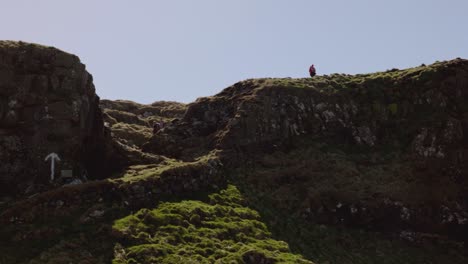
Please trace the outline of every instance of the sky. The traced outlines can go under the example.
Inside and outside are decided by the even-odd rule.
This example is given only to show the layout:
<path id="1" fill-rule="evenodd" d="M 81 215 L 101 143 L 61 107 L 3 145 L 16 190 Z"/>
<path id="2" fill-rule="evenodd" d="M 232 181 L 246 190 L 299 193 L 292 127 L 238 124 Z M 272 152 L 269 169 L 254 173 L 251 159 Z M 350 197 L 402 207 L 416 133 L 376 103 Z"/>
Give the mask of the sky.
<path id="1" fill-rule="evenodd" d="M 78 55 L 93 76 L 97 94 L 103 99 L 123 99 L 146 103 L 163 100 L 189 103 L 199 97 L 213 95 L 236 82 L 251 78 L 274 77 L 307 77 L 309 65 L 314 64 L 318 74 L 345 73 L 351 74 L 381 71 L 393 68 L 406 68 L 459 57 L 468 59 L 468 0 L 462 0 L 295 0 L 163 0 L 10 0 L 1 0 L 0 15 L 0 39 L 32 42 L 54 47 Z"/>

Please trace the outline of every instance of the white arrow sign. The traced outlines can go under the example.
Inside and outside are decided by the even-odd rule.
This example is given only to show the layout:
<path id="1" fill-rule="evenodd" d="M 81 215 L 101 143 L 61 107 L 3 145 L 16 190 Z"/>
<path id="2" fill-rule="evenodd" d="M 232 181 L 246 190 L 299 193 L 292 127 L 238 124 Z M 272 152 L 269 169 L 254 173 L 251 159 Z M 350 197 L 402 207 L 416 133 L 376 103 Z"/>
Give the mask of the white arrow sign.
<path id="1" fill-rule="evenodd" d="M 55 180 L 54 179 L 55 165 L 55 161 L 61 161 L 59 157 L 56 153 L 53 152 L 46 156 L 45 161 L 51 160 L 51 181 Z"/>

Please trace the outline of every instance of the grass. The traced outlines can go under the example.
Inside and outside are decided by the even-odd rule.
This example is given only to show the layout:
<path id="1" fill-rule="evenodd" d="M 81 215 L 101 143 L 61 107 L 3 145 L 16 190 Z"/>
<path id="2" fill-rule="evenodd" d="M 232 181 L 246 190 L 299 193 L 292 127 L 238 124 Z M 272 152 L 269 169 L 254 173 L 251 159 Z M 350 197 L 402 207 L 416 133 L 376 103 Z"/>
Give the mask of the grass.
<path id="1" fill-rule="evenodd" d="M 136 165 L 130 166 L 126 169 L 120 174 L 115 177 L 112 181 L 116 182 L 129 183 L 141 181 L 152 178 L 154 179 L 159 178 L 162 172 L 181 164 L 182 163 L 177 161 L 171 160 L 166 160 L 163 164 Z"/>
<path id="2" fill-rule="evenodd" d="M 384 197 L 416 207 L 427 201 L 454 199 L 459 195 L 459 188 L 443 177 L 428 179 L 428 175 L 418 175 L 413 173 L 410 162 L 407 162 L 400 145 L 381 145 L 377 147 L 356 146 L 343 144 L 339 145 L 323 138 L 305 138 L 298 138 L 289 152 L 278 151 L 252 158 L 250 165 L 231 171 L 230 178 L 251 206 L 260 213 L 263 221 L 272 232 L 274 238 L 288 242 L 293 252 L 301 254 L 317 263 L 467 263 L 468 255 L 464 254 L 463 244 L 437 238 L 420 244 L 403 241 L 397 237 L 373 231 L 370 225 L 361 225 L 362 230 L 346 222 L 340 223 L 337 218 L 335 225 L 321 225 L 320 222 L 329 224 L 335 220 L 322 218 L 321 214 L 315 213 L 318 208 L 335 208 L 339 204 L 359 204 L 368 208 L 376 208 Z M 304 214 L 309 209 L 312 213 L 312 218 Z"/>
<path id="3" fill-rule="evenodd" d="M 311 263 L 299 255 L 291 254 L 288 246 L 285 242 L 274 240 L 265 225 L 260 220 L 260 215 L 255 211 L 246 207 L 242 197 L 235 186 L 230 185 L 227 189 L 209 196 L 209 200 L 205 202 L 191 200 L 174 203 L 162 203 L 153 210 L 143 209 L 134 214 L 119 220 L 115 221 L 113 228 L 120 233 L 122 243 L 115 247 L 114 264 L 133 263 L 257 263 L 264 260 L 268 263 Z"/>
<path id="4" fill-rule="evenodd" d="M 124 139 L 131 145 L 135 145 L 140 146 L 147 142 L 152 136 L 152 129 L 149 127 L 136 124 L 121 123 L 117 123 L 111 126 L 112 132 L 116 137 Z"/>
<path id="5" fill-rule="evenodd" d="M 246 80 L 242 82 L 257 90 L 268 87 L 281 87 L 287 89 L 313 89 L 321 93 L 328 94 L 335 94 L 339 92 L 340 94 L 356 96 L 360 94 L 375 99 L 391 100 L 394 99 L 401 99 L 400 95 L 406 94 L 410 85 L 411 87 L 410 91 L 416 92 L 423 91 L 443 77 L 448 70 L 447 62 L 437 62 L 428 66 L 422 65 L 417 67 L 400 70 L 396 69 L 373 73 L 352 75 L 336 73 L 328 75 L 318 75 L 312 78 L 274 78 L 252 79 Z"/>
<path id="6" fill-rule="evenodd" d="M 57 50 L 57 49 L 52 47 L 34 43 L 30 43 L 19 41 L 1 40 L 0 43 L 0 48 L 19 48 L 28 47 L 36 49 L 53 49 Z"/>
<path id="7" fill-rule="evenodd" d="M 297 147 L 288 153 L 276 152 L 260 157 L 251 175 L 246 180 L 266 195 L 277 196 L 276 199 L 283 201 L 295 200 L 307 202 L 307 196 L 301 196 L 301 193 L 308 194 L 309 198 L 320 197 L 326 193 L 330 194 L 335 193 L 342 198 L 360 200 L 370 195 L 367 190 L 372 189 L 372 193 L 380 193 L 397 199 L 399 193 L 407 193 L 402 188 L 401 183 L 406 180 L 408 175 L 400 173 L 407 169 L 407 164 L 399 158 L 399 152 L 393 149 L 386 153 L 373 153 L 363 146 L 361 150 L 357 148 L 347 148 L 343 146 L 334 145 L 318 140 L 310 140 L 305 138 L 297 143 Z M 359 164 L 367 163 L 365 167 Z M 395 178 L 398 174 L 402 178 Z M 284 205 L 289 208 L 293 205 Z"/>
<path id="8" fill-rule="evenodd" d="M 10 223 L 0 230 L 0 249 L 8 254 L 1 254 L 0 263 L 45 263 L 73 263 L 81 261 L 83 263 L 109 263 L 115 243 L 110 226 L 114 220 L 129 214 L 129 205 L 120 200 L 125 196 L 126 189 L 136 185 L 143 185 L 157 182 L 162 174 L 172 177 L 171 173 L 177 174 L 178 170 L 184 171 L 193 167 L 203 166 L 215 156 L 209 155 L 188 163 L 167 159 L 162 164 L 140 165 L 131 166 L 118 178 L 68 187 L 64 187 L 39 195 L 33 199 L 23 201 L 24 213 L 18 212 L 13 213 L 27 219 L 30 214 L 35 216 L 31 223 Z M 152 204 L 156 204 L 160 200 L 178 200 L 177 195 L 192 197 L 207 197 L 202 195 L 200 189 L 200 194 L 196 192 L 157 196 Z M 94 218 L 87 216 L 96 209 L 105 211 L 104 217 Z M 65 206 L 56 209 L 55 203 L 60 200 Z M 109 196 L 113 197 L 110 201 Z"/>
<path id="9" fill-rule="evenodd" d="M 111 109 L 105 109 L 104 112 L 106 114 L 113 118 L 115 121 L 126 124 L 133 124 L 142 126 L 146 126 L 150 127 L 146 120 L 143 119 L 143 118 L 132 113 L 119 110 Z"/>
<path id="10" fill-rule="evenodd" d="M 213 151 L 205 155 L 197 158 L 191 162 L 186 162 L 174 159 L 164 158 L 164 161 L 159 164 L 134 165 L 127 168 L 122 172 L 114 176 L 111 181 L 115 182 L 126 183 L 131 183 L 141 181 L 148 179 L 156 179 L 162 176 L 167 175 L 185 175 L 189 176 L 190 174 L 195 172 L 208 164 L 213 161 L 217 159 L 217 151 Z"/>
<path id="11" fill-rule="evenodd" d="M 1 250 L 0 259 L 0 264 L 27 263 L 33 264 L 46 263 L 109 263 L 106 260 L 110 259 L 112 255 L 112 249 L 115 242 L 108 232 L 110 220 L 128 214 L 125 209 L 111 204 L 106 204 L 106 214 L 103 218 L 96 221 L 82 222 L 81 220 L 88 210 L 87 205 L 64 207 L 60 210 L 56 209 L 57 213 L 56 217 L 51 217 L 45 214 L 39 219 L 31 223 L 18 224 L 18 223 L 5 226 L 0 230 L 0 246 Z"/>
<path id="12" fill-rule="evenodd" d="M 279 210 L 276 206 L 276 201 L 267 197 L 259 197 L 256 191 L 243 184 L 240 188 L 244 196 L 249 198 L 254 209 L 258 210 L 262 216 L 263 222 L 269 226 L 274 238 L 288 242 L 292 251 L 301 254 L 317 263 L 339 264 L 344 263 L 362 264 L 385 263 L 391 264 L 406 263 L 431 264 L 440 263 L 467 263 L 468 256 L 463 254 L 463 246 L 457 245 L 445 244 L 441 241 L 419 245 L 401 240 L 397 238 L 391 238 L 381 233 L 335 226 L 328 226 L 316 224 L 303 220 L 301 216 L 285 210 Z"/>

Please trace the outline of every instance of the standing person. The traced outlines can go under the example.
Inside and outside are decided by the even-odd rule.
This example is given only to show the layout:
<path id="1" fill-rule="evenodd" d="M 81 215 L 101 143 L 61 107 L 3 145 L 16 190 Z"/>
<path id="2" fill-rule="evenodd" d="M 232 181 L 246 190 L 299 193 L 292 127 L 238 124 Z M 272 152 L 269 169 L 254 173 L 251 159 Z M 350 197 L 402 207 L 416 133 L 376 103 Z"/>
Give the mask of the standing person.
<path id="1" fill-rule="evenodd" d="M 313 77 L 316 75 L 316 70 L 314 66 L 314 64 L 312 64 L 309 69 L 310 76 Z"/>

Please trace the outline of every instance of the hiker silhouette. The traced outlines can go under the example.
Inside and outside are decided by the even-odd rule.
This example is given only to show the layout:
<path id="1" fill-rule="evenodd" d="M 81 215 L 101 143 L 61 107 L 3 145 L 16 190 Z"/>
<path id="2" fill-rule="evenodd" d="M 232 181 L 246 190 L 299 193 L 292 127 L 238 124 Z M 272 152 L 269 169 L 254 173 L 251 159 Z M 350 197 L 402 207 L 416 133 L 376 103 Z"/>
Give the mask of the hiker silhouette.
<path id="1" fill-rule="evenodd" d="M 313 77 L 316 75 L 316 70 L 314 66 L 314 64 L 312 64 L 309 69 L 310 76 Z"/>

